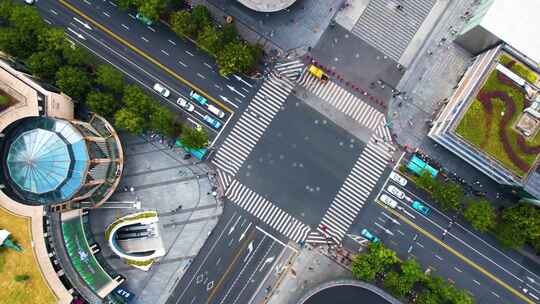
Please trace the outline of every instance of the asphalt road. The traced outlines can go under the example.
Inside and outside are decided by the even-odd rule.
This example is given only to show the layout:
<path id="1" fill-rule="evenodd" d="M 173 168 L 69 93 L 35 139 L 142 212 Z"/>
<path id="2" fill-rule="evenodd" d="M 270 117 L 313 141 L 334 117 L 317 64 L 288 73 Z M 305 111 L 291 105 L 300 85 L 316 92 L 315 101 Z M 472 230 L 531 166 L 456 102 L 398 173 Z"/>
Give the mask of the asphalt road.
<path id="1" fill-rule="evenodd" d="M 429 268 L 437 274 L 452 281 L 459 287 L 469 290 L 475 297 L 478 303 L 534 303 L 539 302 L 536 298 L 540 286 L 536 286 L 539 278 L 531 265 L 522 265 L 524 258 L 519 259 L 515 254 L 506 253 L 490 244 L 479 236 L 457 223 L 450 224 L 451 219 L 445 216 L 430 203 L 416 194 L 417 189 L 409 181 L 406 187 L 402 187 L 388 178 L 380 191 L 398 201 L 398 206 L 395 210 L 384 206 L 380 203 L 372 202 L 366 206 L 353 227 L 351 234 L 359 235 L 362 229 L 366 228 L 381 238 L 382 242 L 390 248 L 396 251 L 400 257 L 405 258 L 410 256 L 414 257 L 424 266 Z M 410 205 L 410 200 L 417 200 L 430 207 L 432 211 L 428 216 L 424 216 L 413 209 Z M 394 185 L 403 191 L 408 199 L 400 199 L 387 192 L 388 185 Z"/>
<path id="2" fill-rule="evenodd" d="M 252 220 L 250 215 L 239 209 L 229 205 L 225 209 L 220 221 L 202 249 L 200 254 L 195 258 L 182 279 L 171 293 L 167 302 L 169 304 L 207 304 L 211 303 L 224 304 L 250 303 L 251 299 L 255 293 L 267 287 L 261 285 L 265 278 L 272 273 L 279 270 L 283 259 L 293 250 L 279 239 L 266 232 L 265 228 Z"/>
<path id="3" fill-rule="evenodd" d="M 219 132 L 224 129 L 235 111 L 241 111 L 247 104 L 258 85 L 257 81 L 234 75 L 225 78 L 220 76 L 212 60 L 189 41 L 180 39 L 163 24 L 157 23 L 151 27 L 147 27 L 132 17 L 134 15 L 120 10 L 109 1 L 69 1 L 76 10 L 69 8 L 60 1 L 39 1 L 36 6 L 47 23 L 65 28 L 67 34 L 73 41 L 82 45 L 102 60 L 113 65 L 126 74 L 128 79 L 144 87 L 158 98 L 160 102 L 187 118 L 191 123 L 204 126 L 210 133 L 211 138 L 217 139 Z M 195 87 L 215 99 L 208 102 L 224 110 L 226 115 L 221 121 L 222 127 L 216 130 L 201 119 L 206 115 L 216 116 L 208 112 L 207 106 L 202 106 L 191 100 L 196 107 L 194 112 L 189 113 L 175 103 L 179 96 L 190 101 L 189 92 Z M 171 90 L 171 97 L 165 98 L 159 95 L 151 89 L 155 82 L 161 83 Z"/>

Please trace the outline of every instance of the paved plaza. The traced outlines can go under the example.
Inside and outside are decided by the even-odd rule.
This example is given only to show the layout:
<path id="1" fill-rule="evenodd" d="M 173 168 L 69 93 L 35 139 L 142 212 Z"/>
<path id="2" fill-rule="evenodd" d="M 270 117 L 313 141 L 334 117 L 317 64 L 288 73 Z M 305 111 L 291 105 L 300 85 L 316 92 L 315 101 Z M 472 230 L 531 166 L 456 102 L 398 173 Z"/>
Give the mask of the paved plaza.
<path id="1" fill-rule="evenodd" d="M 90 221 L 94 238 L 100 245 L 108 263 L 117 272 L 126 277 L 126 288 L 137 295 L 135 303 L 164 303 L 172 290 L 202 246 L 217 223 L 224 206 L 213 194 L 215 180 L 206 164 L 182 159 L 183 152 L 176 148 L 172 149 L 168 146 L 148 137 L 128 135 L 124 134 L 122 138 L 126 153 L 125 172 L 118 190 L 104 206 L 91 211 Z M 140 211 L 132 208 L 124 208 L 131 205 L 124 203 L 140 201 L 142 210 L 154 210 L 158 211 L 160 232 L 167 253 L 147 272 L 128 266 L 113 254 L 104 240 L 104 230 L 115 219 L 124 215 Z"/>

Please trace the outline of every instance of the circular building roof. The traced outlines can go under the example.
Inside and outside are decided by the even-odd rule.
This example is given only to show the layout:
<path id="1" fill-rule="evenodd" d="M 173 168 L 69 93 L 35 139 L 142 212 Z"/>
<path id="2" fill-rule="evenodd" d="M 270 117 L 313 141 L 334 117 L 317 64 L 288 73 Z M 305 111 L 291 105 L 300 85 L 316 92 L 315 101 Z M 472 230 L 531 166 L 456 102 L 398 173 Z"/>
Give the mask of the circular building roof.
<path id="1" fill-rule="evenodd" d="M 264 13 L 276 12 L 285 9 L 290 6 L 296 2 L 296 0 L 238 0 L 238 2 L 251 9 L 258 12 L 266 12 Z"/>
<path id="2" fill-rule="evenodd" d="M 66 121 L 48 118 L 36 118 L 26 120 L 18 125 L 9 135 L 11 140 L 7 149 L 7 155 L 5 159 L 8 180 L 15 189 L 18 195 L 25 200 L 32 202 L 47 203 L 55 203 L 70 199 L 78 190 L 84 182 L 89 161 L 89 156 L 85 140 L 81 134 L 73 125 Z"/>

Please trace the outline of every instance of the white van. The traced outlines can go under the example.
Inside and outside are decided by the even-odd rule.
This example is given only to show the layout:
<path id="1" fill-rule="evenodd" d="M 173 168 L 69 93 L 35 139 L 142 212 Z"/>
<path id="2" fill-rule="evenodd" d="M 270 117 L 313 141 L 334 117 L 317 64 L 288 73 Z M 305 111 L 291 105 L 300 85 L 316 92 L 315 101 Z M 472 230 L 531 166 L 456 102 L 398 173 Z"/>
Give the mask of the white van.
<path id="1" fill-rule="evenodd" d="M 225 117 L 225 113 L 220 109 L 211 104 L 208 104 L 207 107 L 208 111 L 215 115 L 220 119 Z"/>

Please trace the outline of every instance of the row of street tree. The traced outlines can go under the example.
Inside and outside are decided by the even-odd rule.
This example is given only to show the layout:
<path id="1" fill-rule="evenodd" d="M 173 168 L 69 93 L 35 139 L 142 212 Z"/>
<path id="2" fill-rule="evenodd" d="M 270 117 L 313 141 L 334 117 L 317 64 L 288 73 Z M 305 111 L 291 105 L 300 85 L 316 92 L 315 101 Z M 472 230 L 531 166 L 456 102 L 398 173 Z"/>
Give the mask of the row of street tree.
<path id="1" fill-rule="evenodd" d="M 502 246 L 509 248 L 519 248 L 527 243 L 531 244 L 540 254 L 540 209 L 532 204 L 522 203 L 517 203 L 510 207 L 499 210 L 495 209 L 489 201 L 485 199 L 477 199 L 465 196 L 461 186 L 454 182 L 443 182 L 433 178 L 426 170 L 420 176 L 416 178 L 417 185 L 423 188 L 432 194 L 433 199 L 438 203 L 443 210 L 457 212 L 461 214 L 471 225 L 475 229 L 481 232 L 489 232 L 494 234 Z"/>
<path id="2" fill-rule="evenodd" d="M 89 109 L 113 121 L 116 127 L 134 133 L 139 134 L 145 130 L 152 130 L 167 137 L 178 136 L 184 128 L 182 140 L 188 147 L 197 148 L 203 147 L 208 141 L 207 135 L 202 131 L 193 131 L 178 123 L 174 114 L 149 96 L 138 86 L 126 84 L 123 74 L 108 64 L 99 64 L 96 58 L 80 46 L 75 45 L 67 39 L 63 29 L 51 27 L 45 24 L 36 9 L 16 3 L 11 0 L 0 0 L 0 49 L 14 58 L 43 82 L 52 84 L 71 97 L 76 101 L 85 102 Z"/>
<path id="3" fill-rule="evenodd" d="M 360 254 L 355 257 L 352 263 L 352 271 L 355 278 L 382 286 L 386 290 L 399 299 L 406 302 L 421 304 L 438 304 L 442 303 L 451 304 L 471 304 L 475 302 L 473 298 L 464 290 L 458 289 L 451 284 L 440 277 L 434 277 L 423 271 L 418 263 L 413 259 L 409 259 L 403 262 L 399 260 L 395 252 L 386 248 L 380 243 L 371 243 L 365 253 Z"/>

